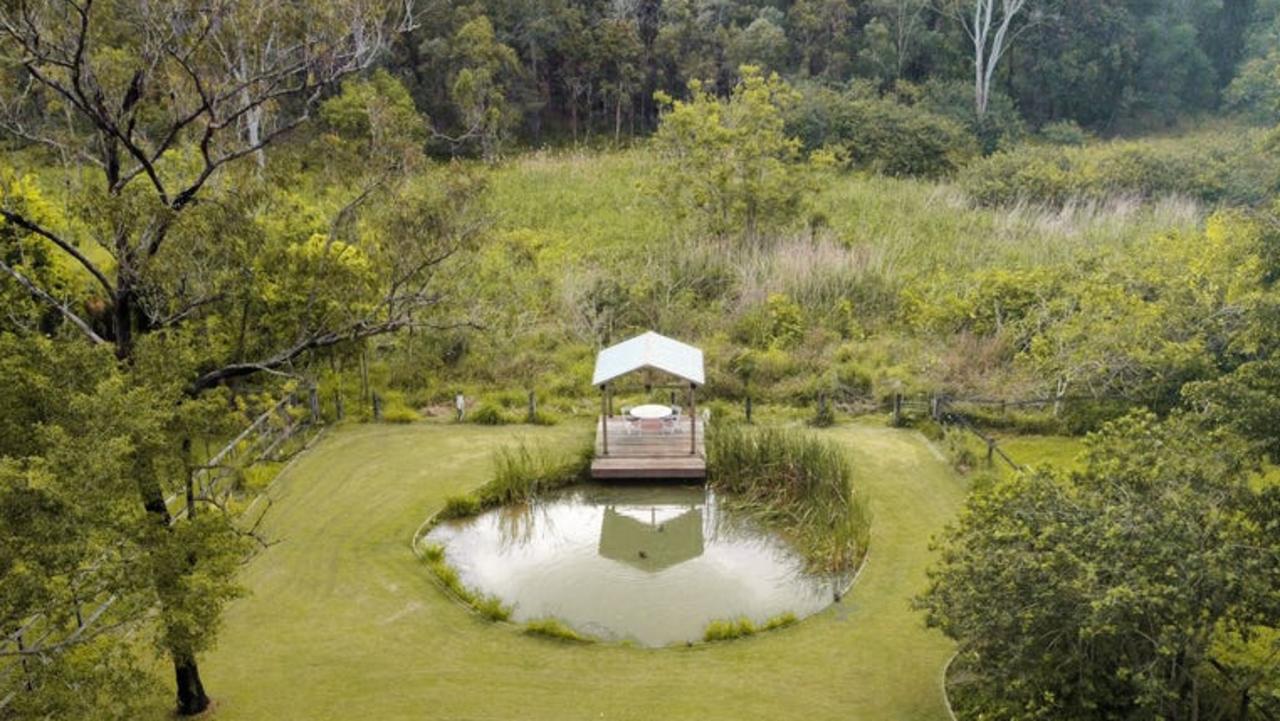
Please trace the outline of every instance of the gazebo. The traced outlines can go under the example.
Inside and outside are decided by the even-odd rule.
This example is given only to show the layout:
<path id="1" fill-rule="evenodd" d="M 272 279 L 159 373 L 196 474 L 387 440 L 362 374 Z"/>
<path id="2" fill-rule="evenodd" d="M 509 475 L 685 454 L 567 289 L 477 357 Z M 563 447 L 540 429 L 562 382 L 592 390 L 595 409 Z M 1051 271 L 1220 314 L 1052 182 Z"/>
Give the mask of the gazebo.
<path id="1" fill-rule="evenodd" d="M 597 430 L 596 451 L 591 474 L 595 478 L 658 478 L 703 479 L 706 475 L 704 444 L 696 410 L 696 390 L 705 383 L 703 354 L 700 349 L 653 332 L 647 332 L 602 350 L 598 355 L 592 382 L 601 392 L 602 411 Z M 645 389 L 668 388 L 687 392 L 687 409 L 650 403 L 615 415 L 613 406 L 613 387 L 625 376 L 640 375 Z"/>

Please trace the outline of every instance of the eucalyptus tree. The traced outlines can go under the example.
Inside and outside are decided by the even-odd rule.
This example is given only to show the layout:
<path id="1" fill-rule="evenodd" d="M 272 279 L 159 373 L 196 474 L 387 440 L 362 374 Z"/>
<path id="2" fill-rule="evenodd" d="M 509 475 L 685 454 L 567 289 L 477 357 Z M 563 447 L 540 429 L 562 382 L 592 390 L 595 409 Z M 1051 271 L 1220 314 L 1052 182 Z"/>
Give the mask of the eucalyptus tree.
<path id="1" fill-rule="evenodd" d="M 222 603 L 234 595 L 228 551 L 230 520 L 211 514 L 173 518 L 165 494 L 184 483 L 180 462 L 194 426 L 185 424 L 211 388 L 256 374 L 285 372 L 316 351 L 415 326 L 442 303 L 441 266 L 472 237 L 476 226 L 464 218 L 477 186 L 463 173 L 450 173 L 448 182 L 396 184 L 421 144 L 404 125 L 422 121 L 389 86 L 350 89 L 345 105 L 332 108 L 324 134 L 307 147 L 285 145 L 286 138 L 313 120 L 325 99 L 379 58 L 390 37 L 413 25 L 412 7 L 397 0 L 355 0 L 318 4 L 229 0 L 196 4 L 175 0 L 140 3 L 93 0 L 20 0 L 0 5 L 0 61 L 10 82 L 0 87 L 0 127 L 16 147 L 61 161 L 67 195 L 65 213 L 45 213 L 52 203 L 11 173 L 0 196 L 0 279 L 7 297 L 22 296 L 45 308 L 38 325 L 16 323 L 19 334 L 72 333 L 115 356 L 120 382 L 139 390 L 117 399 L 135 409 L 103 418 L 152 417 L 154 430 L 104 434 L 125 439 L 124 461 L 114 471 L 130 477 L 134 504 L 151 529 L 132 537 L 142 549 L 159 611 L 158 644 L 174 662 L 179 713 L 197 713 L 209 706 L 195 656 L 209 645 Z M 289 173 L 322 151 L 329 167 L 349 158 L 345 201 L 333 203 L 332 222 L 295 222 L 288 205 Z M 264 161 L 274 148 L 294 163 L 275 172 Z M 382 195 L 384 213 L 372 218 L 357 211 Z M 208 523 L 221 524 L 216 532 L 195 532 Z"/>
<path id="2" fill-rule="evenodd" d="M 1036 0 L 942 0 L 941 10 L 959 22 L 972 46 L 976 116 L 980 118 L 986 116 L 997 67 L 1019 34 L 1030 26 L 1026 23 L 1017 24 L 1019 17 Z"/>

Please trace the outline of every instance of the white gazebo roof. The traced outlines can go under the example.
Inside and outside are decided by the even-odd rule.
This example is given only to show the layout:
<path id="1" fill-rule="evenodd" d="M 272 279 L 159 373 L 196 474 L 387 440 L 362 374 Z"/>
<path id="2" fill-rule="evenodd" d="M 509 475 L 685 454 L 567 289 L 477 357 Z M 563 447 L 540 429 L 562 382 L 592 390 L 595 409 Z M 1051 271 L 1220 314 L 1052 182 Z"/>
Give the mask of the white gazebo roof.
<path id="1" fill-rule="evenodd" d="M 705 385 L 703 353 L 700 349 L 650 331 L 602 350 L 597 357 L 593 379 L 593 386 L 600 386 L 633 371 L 650 368 L 678 377 L 698 386 Z"/>

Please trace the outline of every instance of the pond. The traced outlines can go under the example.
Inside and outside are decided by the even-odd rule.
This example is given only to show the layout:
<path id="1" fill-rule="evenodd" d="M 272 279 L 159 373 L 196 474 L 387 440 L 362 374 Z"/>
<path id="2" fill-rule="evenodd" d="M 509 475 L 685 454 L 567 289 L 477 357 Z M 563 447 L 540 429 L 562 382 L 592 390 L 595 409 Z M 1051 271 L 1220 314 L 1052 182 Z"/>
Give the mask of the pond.
<path id="1" fill-rule="evenodd" d="M 602 639 L 657 646 L 701 640 L 706 625 L 713 620 L 746 617 L 758 623 L 787 612 L 801 619 L 829 605 L 849 579 L 805 573 L 803 559 L 780 538 L 721 506 L 714 494 L 702 486 L 583 484 L 528 504 L 504 506 L 471 518 L 442 522 L 426 538 L 445 547 L 446 561 L 457 570 L 463 584 L 485 595 L 494 595 L 513 607 L 512 621 L 555 617 L 581 633 Z"/>

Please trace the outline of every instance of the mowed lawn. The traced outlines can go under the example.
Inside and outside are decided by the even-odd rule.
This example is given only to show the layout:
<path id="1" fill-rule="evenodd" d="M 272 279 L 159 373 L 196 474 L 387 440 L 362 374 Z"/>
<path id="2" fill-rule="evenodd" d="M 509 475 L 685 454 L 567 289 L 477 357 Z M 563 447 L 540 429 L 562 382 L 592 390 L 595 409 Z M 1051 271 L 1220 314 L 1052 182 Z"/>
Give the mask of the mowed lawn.
<path id="1" fill-rule="evenodd" d="M 202 667 L 220 721 L 266 720 L 439 719 L 947 719 L 939 680 L 952 645 L 937 632 L 925 629 L 909 599 L 924 586 L 929 538 L 956 514 L 966 486 L 919 434 L 866 424 L 845 425 L 822 433 L 847 445 L 856 465 L 856 477 L 869 493 L 874 517 L 870 560 L 853 591 L 842 602 L 792 628 L 745 640 L 691 648 L 643 649 L 604 645 L 574 645 L 524 636 L 517 627 L 487 623 L 445 598 L 408 547 L 413 530 L 449 496 L 481 484 L 490 474 L 493 449 L 520 439 L 572 447 L 587 438 L 587 425 L 577 423 L 551 428 L 487 428 L 438 424 L 349 426 L 333 430 L 287 470 L 272 489 L 275 502 L 264 528 L 278 542 L 247 565 L 241 579 L 251 594 L 229 607 L 218 648 L 204 657 Z"/>

